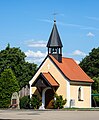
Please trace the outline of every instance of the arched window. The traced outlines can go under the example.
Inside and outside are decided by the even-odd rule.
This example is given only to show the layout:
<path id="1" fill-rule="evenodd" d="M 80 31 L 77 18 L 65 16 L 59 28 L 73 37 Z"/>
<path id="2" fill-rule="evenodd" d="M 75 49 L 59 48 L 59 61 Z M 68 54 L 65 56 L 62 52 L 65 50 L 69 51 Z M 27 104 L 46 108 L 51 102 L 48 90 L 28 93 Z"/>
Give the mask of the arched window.
<path id="1" fill-rule="evenodd" d="M 78 101 L 83 101 L 83 91 L 82 87 L 79 87 L 78 90 Z"/>
<path id="2" fill-rule="evenodd" d="M 80 102 L 81 98 L 81 87 L 79 87 L 78 92 L 78 99 Z"/>

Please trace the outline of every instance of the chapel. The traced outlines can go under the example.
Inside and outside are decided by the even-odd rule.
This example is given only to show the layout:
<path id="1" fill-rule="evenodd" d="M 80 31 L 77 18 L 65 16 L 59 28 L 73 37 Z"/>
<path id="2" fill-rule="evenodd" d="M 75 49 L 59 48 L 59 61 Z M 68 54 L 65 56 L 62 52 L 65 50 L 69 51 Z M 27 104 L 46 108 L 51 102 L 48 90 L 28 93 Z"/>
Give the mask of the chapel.
<path id="1" fill-rule="evenodd" d="M 36 73 L 33 77 L 29 82 L 30 88 L 30 97 L 32 97 L 32 95 L 38 95 L 42 102 L 42 105 L 39 107 L 42 109 L 48 109 L 53 108 L 51 102 L 54 98 L 54 96 L 55 94 L 64 96 L 63 97 L 63 99 L 66 99 L 67 101 L 64 107 L 68 107 L 85 108 L 90 108 L 91 106 L 91 86 L 93 82 L 93 81 L 81 68 L 72 58 L 69 58 L 63 57 L 62 51 L 63 45 L 57 28 L 56 21 L 55 19 L 54 22 L 53 26 L 47 45 L 48 53 L 47 55 L 39 67 Z"/>

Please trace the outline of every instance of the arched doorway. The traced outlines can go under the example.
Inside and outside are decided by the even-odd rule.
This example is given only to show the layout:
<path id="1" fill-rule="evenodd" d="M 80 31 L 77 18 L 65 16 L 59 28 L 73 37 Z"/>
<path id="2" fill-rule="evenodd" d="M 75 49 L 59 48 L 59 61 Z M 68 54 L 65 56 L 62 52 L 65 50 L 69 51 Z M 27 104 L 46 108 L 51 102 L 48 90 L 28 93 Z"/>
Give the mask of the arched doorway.
<path id="1" fill-rule="evenodd" d="M 53 103 L 52 102 L 54 99 L 54 93 L 53 89 L 47 89 L 45 93 L 45 107 L 46 109 L 50 109 L 53 108 Z"/>

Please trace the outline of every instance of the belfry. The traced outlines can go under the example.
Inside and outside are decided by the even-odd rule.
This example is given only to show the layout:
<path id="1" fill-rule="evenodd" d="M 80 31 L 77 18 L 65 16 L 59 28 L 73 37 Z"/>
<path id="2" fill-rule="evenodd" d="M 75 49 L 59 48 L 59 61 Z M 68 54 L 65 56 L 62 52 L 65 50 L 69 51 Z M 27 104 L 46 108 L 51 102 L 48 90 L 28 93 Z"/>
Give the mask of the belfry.
<path id="1" fill-rule="evenodd" d="M 54 23 L 53 28 L 51 33 L 47 44 L 48 50 L 48 55 L 51 55 L 60 62 L 62 62 L 62 48 L 63 46 L 58 32 L 56 24 L 56 20 L 54 20 Z"/>

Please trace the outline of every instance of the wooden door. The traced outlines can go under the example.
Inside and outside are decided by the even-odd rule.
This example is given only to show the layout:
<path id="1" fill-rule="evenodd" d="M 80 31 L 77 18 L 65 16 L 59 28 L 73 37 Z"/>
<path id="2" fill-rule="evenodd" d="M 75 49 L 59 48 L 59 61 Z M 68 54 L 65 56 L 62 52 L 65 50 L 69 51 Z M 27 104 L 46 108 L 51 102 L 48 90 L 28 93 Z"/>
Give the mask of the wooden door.
<path id="1" fill-rule="evenodd" d="M 45 93 L 45 107 L 46 109 L 50 109 L 53 108 L 53 103 L 54 95 L 54 91 L 52 89 L 48 89 Z"/>

